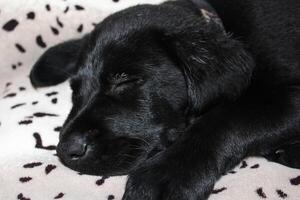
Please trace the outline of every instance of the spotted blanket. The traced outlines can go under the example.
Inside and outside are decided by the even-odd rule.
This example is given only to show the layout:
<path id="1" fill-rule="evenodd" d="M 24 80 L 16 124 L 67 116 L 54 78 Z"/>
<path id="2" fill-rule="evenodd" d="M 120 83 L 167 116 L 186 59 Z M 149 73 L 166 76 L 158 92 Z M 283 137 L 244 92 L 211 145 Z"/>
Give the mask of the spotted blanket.
<path id="1" fill-rule="evenodd" d="M 62 41 L 72 38 L 77 38 L 92 30 L 95 24 L 111 13 L 139 3 L 157 3 L 163 0 L 25 0 L 0 0 L 0 119 L 0 200 L 47 200 L 54 199 L 77 200 L 104 200 L 121 199 L 126 181 L 126 176 L 118 177 L 105 177 L 84 175 L 64 167 L 58 160 L 55 150 L 61 126 L 71 107 L 69 83 L 42 89 L 33 89 L 29 81 L 28 76 L 31 66 L 47 48 Z M 249 158 L 241 163 L 234 169 L 222 177 L 216 185 L 210 200 L 242 200 L 269 199 L 279 200 L 281 199 L 300 200 L 300 171 L 269 162 L 261 158 Z"/>

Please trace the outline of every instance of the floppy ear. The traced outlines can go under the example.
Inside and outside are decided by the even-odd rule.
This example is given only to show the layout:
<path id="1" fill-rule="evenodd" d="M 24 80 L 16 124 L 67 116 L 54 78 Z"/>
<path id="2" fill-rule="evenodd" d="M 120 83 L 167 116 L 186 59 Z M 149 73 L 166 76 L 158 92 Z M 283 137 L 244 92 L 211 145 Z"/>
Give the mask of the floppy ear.
<path id="1" fill-rule="evenodd" d="M 254 63 L 252 58 L 246 51 L 241 43 L 233 39 L 225 31 L 220 20 L 216 20 L 216 14 L 214 14 L 215 19 L 211 21 L 208 15 L 201 16 L 201 11 L 199 16 L 195 15 L 186 14 L 185 19 L 178 24 L 178 18 L 173 20 L 169 18 L 169 27 L 161 27 L 163 34 L 163 42 L 172 58 L 175 58 L 185 77 L 188 93 L 188 109 L 190 113 L 198 114 L 207 111 L 211 106 L 228 100 L 232 100 L 241 95 L 242 91 L 248 86 L 252 76 L 252 72 L 254 68 Z"/>
<path id="2" fill-rule="evenodd" d="M 176 57 L 185 77 L 188 91 L 189 110 L 194 113 L 204 112 L 214 105 L 221 101 L 228 100 L 232 100 L 241 95 L 241 93 L 249 84 L 254 66 L 253 60 L 250 56 L 244 49 L 240 43 L 231 39 L 226 37 L 217 39 L 209 37 L 207 38 L 200 37 L 199 35 L 190 34 L 185 36 L 181 35 L 175 39 L 169 45 Z"/>
<path id="3" fill-rule="evenodd" d="M 61 83 L 67 79 L 77 71 L 77 67 L 76 64 L 84 38 L 80 39 L 72 40 L 59 44 L 48 49 L 39 59 L 35 64 L 32 69 L 30 73 L 30 78 L 31 82 L 34 87 L 41 87 L 55 85 Z"/>

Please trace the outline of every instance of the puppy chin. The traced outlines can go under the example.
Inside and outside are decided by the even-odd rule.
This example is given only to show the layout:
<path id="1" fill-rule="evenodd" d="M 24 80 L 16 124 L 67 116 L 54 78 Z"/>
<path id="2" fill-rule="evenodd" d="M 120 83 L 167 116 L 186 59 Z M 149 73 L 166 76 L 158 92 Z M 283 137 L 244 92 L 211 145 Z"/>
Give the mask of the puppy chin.
<path id="1" fill-rule="evenodd" d="M 64 165 L 72 170 L 79 172 L 81 174 L 91 175 L 102 176 L 117 176 L 124 175 L 128 174 L 131 170 L 131 167 L 124 167 L 120 168 L 116 166 L 112 166 L 105 164 L 101 165 L 98 163 L 90 163 L 92 162 L 82 164 L 76 163 L 78 164 L 72 163 L 72 164 L 64 162 L 66 161 L 61 160 L 61 161 Z M 105 168 L 102 167 L 105 166 Z"/>
<path id="2" fill-rule="evenodd" d="M 90 157 L 78 160 L 70 161 L 71 160 L 66 160 L 61 157 L 59 157 L 60 160 L 63 165 L 69 168 L 82 174 L 101 176 L 117 176 L 126 175 L 128 174 L 146 160 L 146 158 L 140 157 L 139 157 L 134 160 L 128 161 L 129 160 L 124 160 L 124 157 L 106 158 L 108 160 L 102 161 L 104 160 L 97 160 L 97 158 Z"/>

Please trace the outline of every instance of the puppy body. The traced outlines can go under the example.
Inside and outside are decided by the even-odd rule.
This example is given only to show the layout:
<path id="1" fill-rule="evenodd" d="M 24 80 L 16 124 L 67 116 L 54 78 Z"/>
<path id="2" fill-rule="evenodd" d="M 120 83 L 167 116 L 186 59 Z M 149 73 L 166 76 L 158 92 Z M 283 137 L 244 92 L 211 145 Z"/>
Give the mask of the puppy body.
<path id="1" fill-rule="evenodd" d="M 285 148 L 300 138 L 299 128 L 300 122 L 299 26 L 299 2 L 295 0 L 288 0 L 283 3 L 278 0 L 267 1 L 251 0 L 237 1 L 210 0 L 206 2 L 195 0 L 191 1 L 171 1 L 157 6 L 147 5 L 137 6 L 112 15 L 99 24 L 94 31 L 82 39 L 66 43 L 47 52 L 35 66 L 31 74 L 32 83 L 38 86 L 52 85 L 68 77 L 51 82 L 51 77 L 44 78 L 38 73 L 53 69 L 53 63 L 44 60 L 55 60 L 55 65 L 68 65 L 67 74 L 75 74 L 71 77 L 74 105 L 61 133 L 58 153 L 63 163 L 73 169 L 92 174 L 105 175 L 130 174 L 123 200 L 143 199 L 148 200 L 168 199 L 177 200 L 207 199 L 219 177 L 247 156 L 264 156 L 284 164 L 297 167 L 297 163 L 271 156 L 274 151 L 281 146 Z M 77 59 L 63 59 L 66 51 Z M 69 52 L 70 44 L 81 49 Z M 67 50 L 61 51 L 62 45 Z M 292 148 L 294 153 L 297 145 Z"/>

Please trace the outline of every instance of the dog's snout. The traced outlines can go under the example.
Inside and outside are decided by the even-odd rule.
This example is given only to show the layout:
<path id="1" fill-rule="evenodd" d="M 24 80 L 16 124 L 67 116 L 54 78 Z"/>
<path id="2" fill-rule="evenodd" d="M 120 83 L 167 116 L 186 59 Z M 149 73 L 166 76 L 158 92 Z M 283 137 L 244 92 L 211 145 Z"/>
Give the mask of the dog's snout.
<path id="1" fill-rule="evenodd" d="M 87 146 L 87 144 L 85 143 L 78 143 L 76 144 L 71 144 L 71 146 L 69 147 L 67 152 L 66 152 L 68 156 L 69 157 L 74 160 L 78 159 L 82 157 L 86 154 Z"/>
<path id="2" fill-rule="evenodd" d="M 88 145 L 86 140 L 84 137 L 80 136 L 75 136 L 73 137 L 67 141 L 59 144 L 57 148 L 58 153 L 64 157 L 64 159 L 71 161 L 72 160 L 76 160 L 80 159 L 86 155 L 88 149 Z"/>

